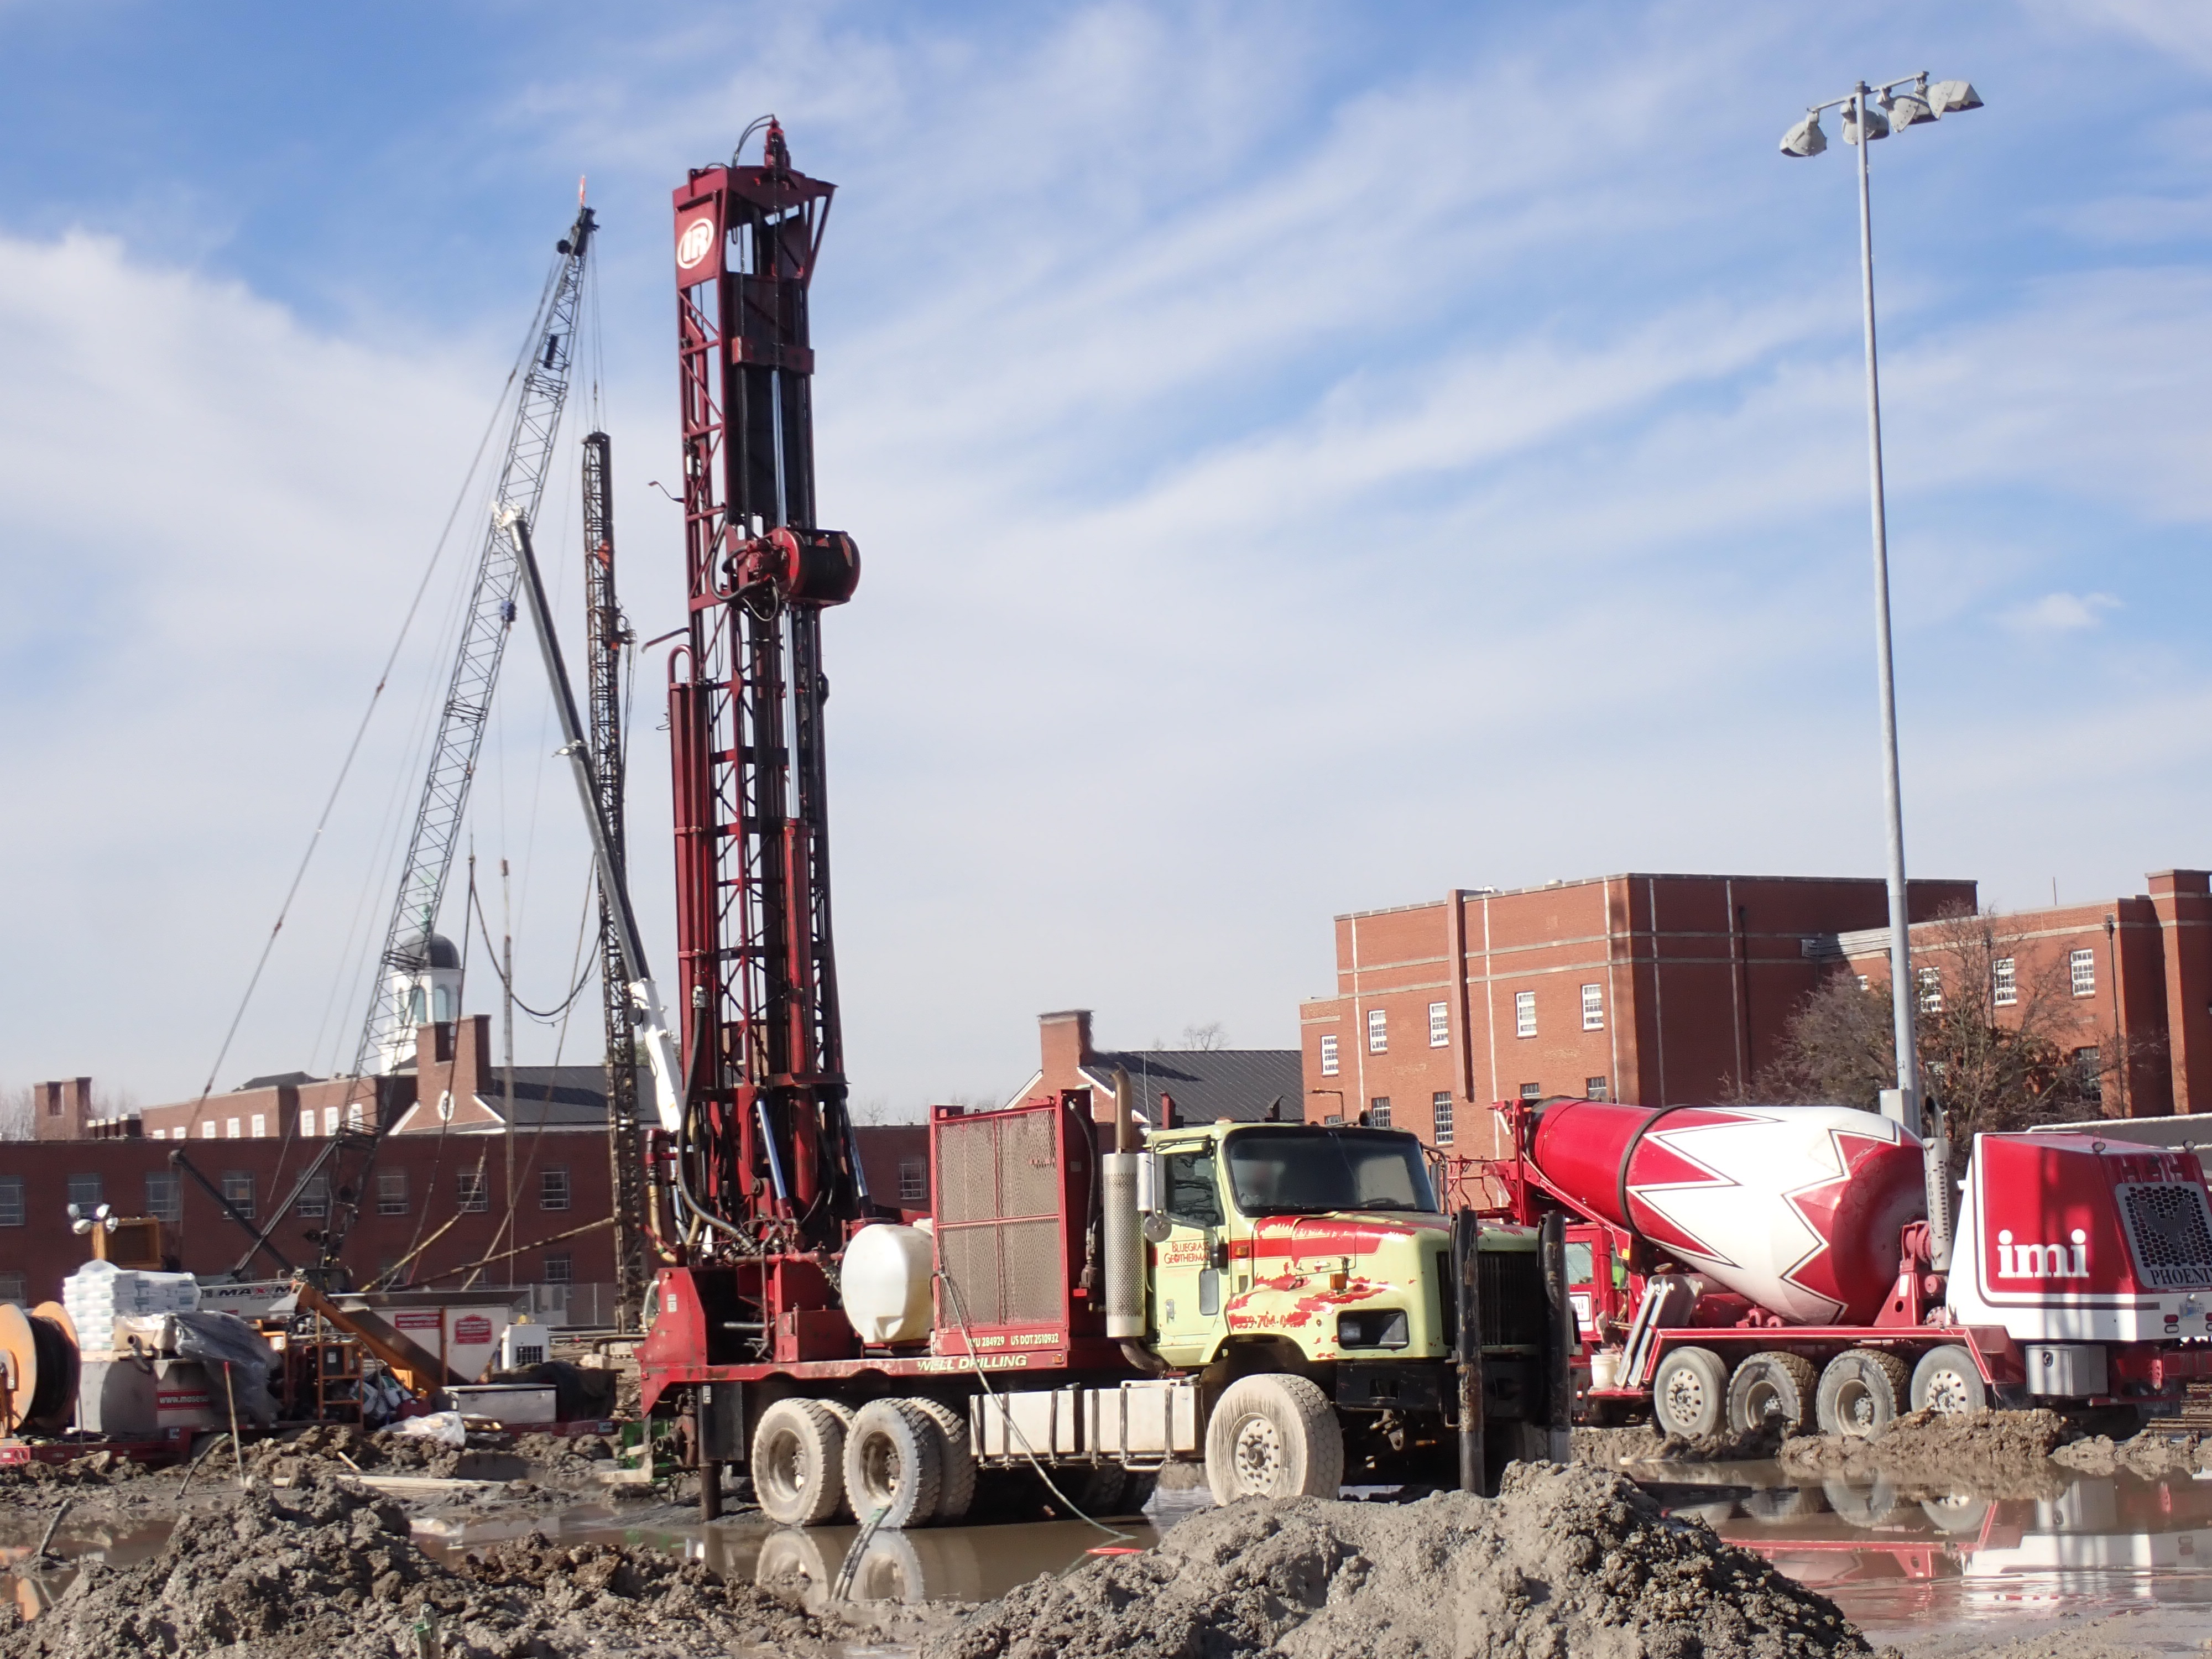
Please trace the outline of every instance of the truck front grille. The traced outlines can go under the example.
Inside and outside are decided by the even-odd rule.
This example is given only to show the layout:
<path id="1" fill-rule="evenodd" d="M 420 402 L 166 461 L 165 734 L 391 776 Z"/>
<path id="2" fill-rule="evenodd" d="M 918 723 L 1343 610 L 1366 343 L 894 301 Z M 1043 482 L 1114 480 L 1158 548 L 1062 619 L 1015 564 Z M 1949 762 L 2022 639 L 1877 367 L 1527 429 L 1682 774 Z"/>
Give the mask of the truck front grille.
<path id="1" fill-rule="evenodd" d="M 2119 1188 L 2123 1213 L 2137 1263 L 2148 1283 L 2159 1288 L 2212 1284 L 2212 1212 L 2204 1188 L 2194 1182 L 2130 1184 Z"/>

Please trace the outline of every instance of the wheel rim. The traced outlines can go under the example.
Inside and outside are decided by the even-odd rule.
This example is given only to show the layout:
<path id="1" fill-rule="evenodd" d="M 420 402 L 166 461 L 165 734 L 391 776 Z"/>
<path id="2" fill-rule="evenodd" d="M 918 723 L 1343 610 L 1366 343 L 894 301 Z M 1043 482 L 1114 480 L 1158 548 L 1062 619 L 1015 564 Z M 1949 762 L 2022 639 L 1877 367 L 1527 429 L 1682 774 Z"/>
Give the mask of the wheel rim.
<path id="1" fill-rule="evenodd" d="M 774 1436 L 765 1449 L 766 1455 L 763 1460 L 768 1485 L 778 1488 L 795 1497 L 804 1492 L 805 1487 L 805 1462 L 796 1435 L 787 1432 Z"/>
<path id="2" fill-rule="evenodd" d="M 901 1472 L 900 1460 L 896 1448 L 884 1436 L 877 1436 L 871 1438 L 863 1449 L 861 1471 L 869 1498 L 886 1502 L 896 1492 Z"/>
<path id="3" fill-rule="evenodd" d="M 1925 1407 L 1940 1414 L 1966 1414 L 1973 1409 L 1972 1392 L 1964 1376 L 1955 1370 L 1946 1369 L 1931 1374 L 1926 1393 Z"/>
<path id="4" fill-rule="evenodd" d="M 1746 1402 L 1748 1418 L 1754 1425 L 1787 1414 L 1779 1390 L 1771 1382 L 1763 1380 L 1755 1383 L 1747 1391 Z"/>
<path id="5" fill-rule="evenodd" d="M 1863 1382 L 1852 1379 L 1844 1383 L 1837 1391 L 1836 1407 L 1838 1419 L 1846 1433 L 1863 1435 L 1874 1426 L 1875 1404 L 1872 1391 Z"/>
<path id="6" fill-rule="evenodd" d="M 1668 1380 L 1666 1397 L 1669 1413 L 1676 1426 L 1685 1426 L 1702 1420 L 1705 1407 L 1705 1392 L 1702 1381 L 1693 1371 L 1684 1369 L 1674 1372 Z"/>
<path id="7" fill-rule="evenodd" d="M 1232 1465 L 1236 1472 L 1238 1489 L 1248 1493 L 1266 1494 L 1277 1485 L 1284 1463 L 1282 1440 L 1274 1425 L 1266 1418 L 1255 1415 L 1237 1425 L 1232 1440 Z"/>

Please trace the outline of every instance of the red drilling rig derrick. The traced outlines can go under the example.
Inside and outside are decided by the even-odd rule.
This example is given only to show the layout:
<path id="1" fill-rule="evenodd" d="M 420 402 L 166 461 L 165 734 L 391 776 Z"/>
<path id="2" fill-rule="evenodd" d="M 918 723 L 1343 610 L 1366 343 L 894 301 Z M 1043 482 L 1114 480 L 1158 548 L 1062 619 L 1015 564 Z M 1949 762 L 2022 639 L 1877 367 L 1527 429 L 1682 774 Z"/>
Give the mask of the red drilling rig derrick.
<path id="1" fill-rule="evenodd" d="M 673 1149 L 684 1259 L 691 1263 L 769 1257 L 736 1282 L 763 1351 L 787 1309 L 833 1306 L 823 1262 L 843 1243 L 848 1224 L 872 1214 L 848 1113 L 830 919 L 820 612 L 850 598 L 859 577 L 859 556 L 850 537 L 816 527 L 807 294 L 834 186 L 792 171 L 781 127 L 769 121 L 762 165 L 697 168 L 673 195 L 690 627 L 670 665 L 684 1109 Z"/>

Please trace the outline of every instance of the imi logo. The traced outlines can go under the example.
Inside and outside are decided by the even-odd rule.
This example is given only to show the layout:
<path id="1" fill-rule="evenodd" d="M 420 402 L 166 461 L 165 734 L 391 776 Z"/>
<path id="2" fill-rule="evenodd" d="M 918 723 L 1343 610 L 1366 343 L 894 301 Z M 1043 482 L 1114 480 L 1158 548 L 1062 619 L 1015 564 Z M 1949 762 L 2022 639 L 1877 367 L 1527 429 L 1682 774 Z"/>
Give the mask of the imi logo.
<path id="1" fill-rule="evenodd" d="M 2070 1245 L 2057 1243 L 2014 1243 L 2009 1229 L 1998 1233 L 1998 1277 L 2002 1279 L 2077 1279 L 2088 1277 L 2085 1231 L 2077 1229 L 2070 1234 Z"/>

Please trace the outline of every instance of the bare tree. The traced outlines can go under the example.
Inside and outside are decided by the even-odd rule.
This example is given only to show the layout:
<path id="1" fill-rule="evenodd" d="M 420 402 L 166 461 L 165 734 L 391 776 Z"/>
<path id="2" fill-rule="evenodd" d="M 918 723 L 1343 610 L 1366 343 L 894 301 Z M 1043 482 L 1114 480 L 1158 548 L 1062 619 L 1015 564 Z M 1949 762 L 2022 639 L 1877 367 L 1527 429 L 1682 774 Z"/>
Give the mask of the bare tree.
<path id="1" fill-rule="evenodd" d="M 1920 929 L 1914 951 L 1918 984 L 1916 1030 L 1925 1092 L 1943 1109 L 1962 1165 L 1972 1135 L 2100 1114 L 2129 1056 L 2152 1046 L 2092 1026 L 2087 1044 L 2062 958 L 2036 956 L 2021 930 L 1995 912 L 1957 910 Z M 1895 1051 L 1889 988 L 1860 986 L 1855 975 L 1840 970 L 1817 987 L 1792 1016 L 1778 1057 L 1730 1097 L 1734 1100 L 1839 1104 L 1874 1110 L 1880 1090 L 1894 1085 Z M 2096 1053 L 2094 1067 L 2076 1056 Z"/>
<path id="2" fill-rule="evenodd" d="M 1216 1021 L 1201 1025 L 1188 1026 L 1184 1028 L 1181 1047 L 1186 1050 L 1212 1051 L 1225 1049 L 1228 1045 L 1227 1035 L 1223 1022 Z"/>
<path id="3" fill-rule="evenodd" d="M 35 1132 L 33 1091 L 29 1087 L 0 1088 L 0 1141 L 32 1139 Z"/>

